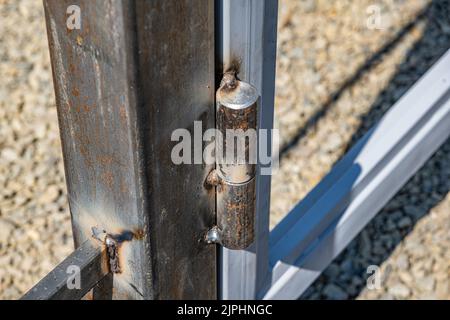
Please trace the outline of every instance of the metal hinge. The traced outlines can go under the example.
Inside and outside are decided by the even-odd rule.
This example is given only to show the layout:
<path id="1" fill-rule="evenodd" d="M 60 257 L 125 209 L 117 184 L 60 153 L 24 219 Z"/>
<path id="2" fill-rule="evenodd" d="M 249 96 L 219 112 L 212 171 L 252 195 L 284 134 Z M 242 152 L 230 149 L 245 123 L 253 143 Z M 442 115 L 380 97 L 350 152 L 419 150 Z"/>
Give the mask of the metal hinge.
<path id="1" fill-rule="evenodd" d="M 255 87 L 245 82 L 237 80 L 235 72 L 226 72 L 216 95 L 216 120 L 219 137 L 216 136 L 216 168 L 208 177 L 206 183 L 216 187 L 217 224 L 206 234 L 206 241 L 210 243 L 218 243 L 229 249 L 245 249 L 254 242 L 254 235 L 256 191 L 257 135 L 257 119 L 259 95 Z"/>

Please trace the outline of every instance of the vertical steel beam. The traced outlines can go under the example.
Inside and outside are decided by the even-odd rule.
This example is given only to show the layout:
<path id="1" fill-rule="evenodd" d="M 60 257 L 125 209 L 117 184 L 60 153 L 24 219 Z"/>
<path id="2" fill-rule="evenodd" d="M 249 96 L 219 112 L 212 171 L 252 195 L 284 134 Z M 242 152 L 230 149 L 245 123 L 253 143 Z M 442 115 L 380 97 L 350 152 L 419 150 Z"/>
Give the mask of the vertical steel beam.
<path id="1" fill-rule="evenodd" d="M 259 112 L 259 129 L 273 129 L 273 114 L 274 92 L 276 47 L 277 13 L 278 0 L 216 0 L 216 25 L 217 57 L 219 65 L 223 65 L 223 72 L 237 62 L 239 66 L 238 78 L 249 83 L 257 88 L 261 97 L 261 104 Z M 268 248 L 269 228 L 270 186 L 271 180 L 270 176 L 257 174 L 256 207 L 255 242 L 248 250 L 235 251 L 221 248 L 221 268 L 219 276 L 220 284 L 219 294 L 224 299 L 255 299 L 258 291 L 267 284 L 269 277 Z M 270 144 L 267 150 L 271 150 Z"/>
<path id="2" fill-rule="evenodd" d="M 171 150 L 176 143 L 170 141 L 173 130 L 183 128 L 193 132 L 195 119 L 203 122 L 203 130 L 214 127 L 214 2 L 201 0 L 106 0 L 102 1 L 82 0 L 44 0 L 66 174 L 75 242 L 78 247 L 91 236 L 91 227 L 102 228 L 120 242 L 117 250 L 120 272 L 113 277 L 113 299 L 210 299 L 216 297 L 216 255 L 214 246 L 207 246 L 199 240 L 214 222 L 214 198 L 203 186 L 206 176 L 214 168 L 204 165 L 175 165 L 171 160 Z M 81 29 L 68 28 L 68 7 L 74 5 L 80 7 Z"/>

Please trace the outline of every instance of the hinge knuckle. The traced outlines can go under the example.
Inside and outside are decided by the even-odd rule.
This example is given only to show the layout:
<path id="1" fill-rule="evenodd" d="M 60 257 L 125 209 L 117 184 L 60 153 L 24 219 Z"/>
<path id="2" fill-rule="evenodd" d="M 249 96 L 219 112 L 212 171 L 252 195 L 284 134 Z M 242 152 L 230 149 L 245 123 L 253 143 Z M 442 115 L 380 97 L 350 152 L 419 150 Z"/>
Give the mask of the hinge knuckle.
<path id="1" fill-rule="evenodd" d="M 256 191 L 256 172 L 258 139 L 257 126 L 258 103 L 259 95 L 255 87 L 245 82 L 236 79 L 234 73 L 225 73 L 221 85 L 216 95 L 217 128 L 221 137 L 216 140 L 216 173 L 220 181 L 217 191 L 217 226 L 220 231 L 220 243 L 225 247 L 231 249 L 245 249 L 254 242 L 254 235 Z"/>

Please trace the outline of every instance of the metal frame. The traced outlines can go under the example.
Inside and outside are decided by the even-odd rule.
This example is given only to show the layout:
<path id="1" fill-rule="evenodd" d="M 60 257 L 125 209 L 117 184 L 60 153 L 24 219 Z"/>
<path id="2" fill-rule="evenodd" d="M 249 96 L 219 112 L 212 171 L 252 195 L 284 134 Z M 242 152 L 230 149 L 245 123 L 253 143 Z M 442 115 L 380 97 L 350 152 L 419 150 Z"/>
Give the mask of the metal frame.
<path id="1" fill-rule="evenodd" d="M 23 299 L 80 298 L 93 286 L 94 298 L 171 299 L 178 298 L 267 299 L 293 299 L 298 297 L 450 135 L 450 50 L 441 58 L 342 159 L 320 183 L 269 233 L 270 176 L 257 175 L 256 221 L 255 242 L 248 250 L 220 249 L 218 278 L 216 278 L 216 249 L 202 241 L 206 231 L 214 224 L 215 195 L 203 185 L 213 166 L 174 166 L 168 158 L 172 145 L 167 143 L 173 130 L 179 128 L 195 131 L 191 124 L 200 119 L 207 128 L 214 128 L 214 78 L 237 60 L 240 65 L 239 78 L 255 86 L 261 95 L 259 128 L 272 129 L 273 121 L 277 10 L 277 0 L 247 0 L 107 1 L 102 3 L 80 0 L 74 2 L 85 10 L 83 31 L 68 31 L 65 26 L 65 9 L 70 4 L 68 0 L 45 0 L 46 12 L 71 212 L 77 250 L 27 294 Z M 63 285 L 67 279 L 64 269 L 75 262 L 79 263 L 86 285 L 79 291 L 67 291 Z M 92 227 L 103 228 L 107 241 L 100 245 L 92 242 Z"/>

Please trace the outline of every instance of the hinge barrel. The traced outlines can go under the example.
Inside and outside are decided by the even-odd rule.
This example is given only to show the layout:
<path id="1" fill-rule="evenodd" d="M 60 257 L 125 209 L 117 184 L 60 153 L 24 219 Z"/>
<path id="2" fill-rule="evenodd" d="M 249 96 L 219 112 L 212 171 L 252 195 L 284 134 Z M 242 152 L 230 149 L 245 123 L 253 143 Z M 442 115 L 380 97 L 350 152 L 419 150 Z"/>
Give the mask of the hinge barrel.
<path id="1" fill-rule="evenodd" d="M 257 108 L 259 96 L 256 88 L 247 83 L 237 80 L 234 73 L 225 73 L 220 87 L 216 94 L 217 108 L 217 123 L 219 138 L 216 137 L 216 150 L 217 172 L 220 182 L 217 188 L 217 226 L 220 231 L 220 241 L 223 246 L 230 249 L 244 249 L 254 242 L 254 232 L 256 189 L 256 173 L 258 137 L 257 130 Z"/>

